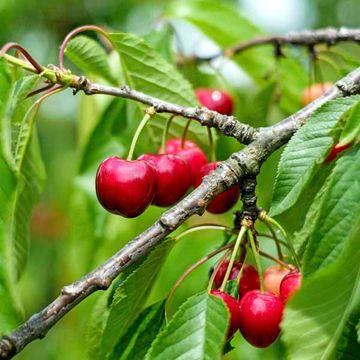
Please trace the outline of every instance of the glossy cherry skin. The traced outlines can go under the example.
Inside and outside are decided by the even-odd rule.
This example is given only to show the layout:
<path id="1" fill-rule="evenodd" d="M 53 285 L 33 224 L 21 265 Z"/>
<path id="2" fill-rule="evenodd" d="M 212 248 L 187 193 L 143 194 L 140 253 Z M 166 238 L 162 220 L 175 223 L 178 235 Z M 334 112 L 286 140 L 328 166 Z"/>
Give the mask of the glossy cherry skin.
<path id="1" fill-rule="evenodd" d="M 239 185 L 234 185 L 229 189 L 221 193 L 214 198 L 207 207 L 207 211 L 214 214 L 219 214 L 224 213 L 231 209 L 235 204 L 238 201 L 240 193 L 240 189 Z M 207 175 L 211 172 L 216 169 L 220 162 L 212 162 L 205 165 L 201 168 L 199 176 L 195 180 L 194 186 L 196 187 L 199 186 L 202 181 L 203 177 Z"/>
<path id="2" fill-rule="evenodd" d="M 344 151 L 350 148 L 351 147 L 351 143 L 349 144 L 347 144 L 340 146 L 337 144 L 331 149 L 331 151 L 325 160 L 325 162 L 330 162 L 336 159 L 339 154 Z"/>
<path id="3" fill-rule="evenodd" d="M 239 328 L 241 333 L 248 342 L 254 346 L 261 348 L 271 345 L 277 338 L 280 332 L 280 324 L 282 319 L 284 304 L 280 297 L 269 292 L 262 293 L 258 290 L 254 290 L 245 294 L 243 298 L 240 301 L 240 323 Z"/>
<path id="4" fill-rule="evenodd" d="M 231 96 L 227 92 L 220 90 L 204 88 L 198 88 L 195 92 L 198 100 L 201 105 L 209 109 L 217 112 L 224 115 L 231 115 L 233 110 L 233 100 Z"/>
<path id="5" fill-rule="evenodd" d="M 136 160 L 132 161 L 124 160 L 114 156 L 106 159 L 99 166 L 96 176 L 96 194 L 101 205 L 107 210 L 112 213 L 131 218 L 138 216 L 148 207 L 154 198 L 156 186 L 156 170 L 151 164 L 145 161 L 140 161 Z"/>
<path id="6" fill-rule="evenodd" d="M 302 276 L 300 272 L 296 269 L 287 274 L 283 279 L 280 285 L 280 294 L 284 302 L 286 302 L 292 295 L 298 291 L 301 285 L 302 280 Z"/>
<path id="7" fill-rule="evenodd" d="M 259 289 L 260 283 L 258 274 L 255 268 L 249 264 L 245 264 L 239 283 L 239 295 L 240 297 L 244 296 L 246 292 L 257 289 Z M 216 287 L 218 288 L 220 287 L 225 276 L 226 271 L 229 263 L 229 261 L 224 261 L 220 266 L 215 276 L 214 281 Z M 240 262 L 234 262 L 229 278 L 229 280 L 235 279 L 238 275 L 242 265 Z"/>
<path id="8" fill-rule="evenodd" d="M 239 311 L 239 303 L 235 298 L 228 294 L 219 290 L 211 290 L 211 295 L 215 296 L 223 300 L 227 307 L 229 311 L 230 315 L 230 323 L 227 335 L 228 338 L 231 338 L 238 329 L 240 324 L 239 321 L 240 312 Z"/>
<path id="9" fill-rule="evenodd" d="M 185 159 L 188 163 L 190 167 L 191 171 L 191 181 L 193 185 L 196 178 L 199 176 L 201 167 L 208 162 L 205 153 L 194 143 L 188 140 L 184 142 L 184 147 L 181 146 L 182 140 L 180 139 L 171 139 L 166 142 L 165 149 L 165 154 L 176 154 L 180 156 Z"/>
<path id="10" fill-rule="evenodd" d="M 141 160 L 145 160 L 150 163 L 155 167 L 157 176 L 155 195 L 152 203 L 157 206 L 166 207 L 174 204 L 184 196 L 191 184 L 191 171 L 187 162 L 180 156 L 172 154 L 167 155 L 153 154 L 144 154 L 137 159 Z"/>
<path id="11" fill-rule="evenodd" d="M 304 94 L 303 92 L 302 102 L 304 106 L 307 105 L 313 101 L 320 97 L 328 90 L 333 87 L 333 84 L 329 82 L 325 82 L 327 83 L 315 83 L 305 89 Z"/>
<path id="12" fill-rule="evenodd" d="M 267 268 L 264 273 L 264 289 L 269 292 L 279 295 L 280 293 L 280 285 L 283 278 L 288 274 L 290 270 L 286 268 L 279 265 L 274 265 Z"/>

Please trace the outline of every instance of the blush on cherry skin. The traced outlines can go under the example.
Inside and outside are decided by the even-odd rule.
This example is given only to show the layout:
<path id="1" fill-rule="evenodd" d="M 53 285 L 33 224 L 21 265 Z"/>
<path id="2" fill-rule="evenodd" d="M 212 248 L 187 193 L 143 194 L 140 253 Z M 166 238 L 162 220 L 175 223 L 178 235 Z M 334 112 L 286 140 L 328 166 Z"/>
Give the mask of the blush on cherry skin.
<path id="1" fill-rule="evenodd" d="M 240 297 L 244 296 L 247 292 L 252 290 L 259 289 L 260 285 L 259 277 L 257 272 L 255 268 L 249 264 L 245 264 L 239 283 L 239 295 Z M 229 261 L 224 261 L 220 266 L 214 278 L 215 287 L 219 288 L 220 287 L 225 276 Z M 231 280 L 236 279 L 238 275 L 242 265 L 240 262 L 234 262 L 229 278 Z"/>
<path id="2" fill-rule="evenodd" d="M 99 166 L 96 176 L 96 194 L 101 205 L 107 210 L 112 213 L 129 218 L 135 217 L 141 214 L 150 204 L 154 198 L 156 185 L 156 170 L 151 164 L 145 161 L 130 161 L 121 159 L 114 156 L 106 159 Z"/>
<path id="3" fill-rule="evenodd" d="M 211 295 L 215 296 L 223 300 L 227 307 L 229 311 L 230 315 L 230 323 L 227 335 L 228 339 L 230 339 L 238 329 L 240 324 L 239 321 L 240 312 L 239 311 L 239 303 L 235 298 L 228 294 L 219 290 L 211 290 Z"/>
<path id="4" fill-rule="evenodd" d="M 333 85 L 333 84 L 329 82 L 324 82 L 326 83 L 315 83 L 305 89 L 302 98 L 302 102 L 304 106 L 305 106 L 312 102 L 323 95 L 327 91 L 334 86 Z"/>
<path id="5" fill-rule="evenodd" d="M 255 347 L 263 348 L 272 344 L 277 338 L 280 332 L 280 325 L 282 318 L 284 306 L 283 302 L 280 297 L 269 292 L 265 292 L 261 293 L 258 289 L 253 291 L 247 292 L 241 300 L 239 305 L 240 309 L 240 323 L 239 327 L 240 331 L 246 340 Z"/>
<path id="6" fill-rule="evenodd" d="M 300 272 L 297 270 L 293 270 L 284 277 L 280 285 L 280 294 L 284 302 L 285 302 L 290 298 L 298 291 L 301 285 L 302 280 L 302 276 Z"/>
<path id="7" fill-rule="evenodd" d="M 331 150 L 331 151 L 325 160 L 325 162 L 330 162 L 336 159 L 340 153 L 350 148 L 351 147 L 351 143 L 347 144 L 340 146 L 337 143 Z"/>
<path id="8" fill-rule="evenodd" d="M 188 140 L 184 142 L 184 147 L 182 147 L 182 139 L 171 139 L 166 142 L 165 149 L 165 154 L 175 154 L 180 156 L 187 161 L 190 167 L 191 171 L 191 179 L 192 185 L 195 181 L 195 180 L 199 175 L 201 167 L 208 162 L 206 156 L 202 150 L 194 143 Z M 160 148 L 159 153 L 162 152 Z"/>
<path id="9" fill-rule="evenodd" d="M 144 160 L 150 163 L 155 167 L 157 176 L 155 195 L 153 200 L 153 204 L 162 207 L 170 206 L 174 204 L 184 196 L 191 184 L 191 171 L 187 162 L 180 156 L 172 154 L 165 155 L 155 154 L 144 154 L 137 159 L 140 160 Z"/>
<path id="10" fill-rule="evenodd" d="M 207 211 L 214 214 L 219 214 L 224 213 L 231 209 L 235 204 L 238 201 L 240 193 L 240 189 L 239 185 L 234 185 L 229 189 L 221 193 L 214 198 L 207 207 Z M 211 172 L 216 169 L 220 162 L 212 162 L 203 166 L 200 170 L 200 174 L 195 181 L 194 185 L 195 187 L 199 186 L 202 181 L 203 177 L 207 175 Z"/>
<path id="11" fill-rule="evenodd" d="M 231 115 L 233 110 L 233 100 L 231 96 L 226 92 L 222 90 L 213 89 L 205 88 L 198 88 L 195 92 L 198 100 L 201 105 L 209 109 L 217 112 L 224 115 Z"/>
<path id="12" fill-rule="evenodd" d="M 290 272 L 290 270 L 286 268 L 279 265 L 274 265 L 267 268 L 264 273 L 264 289 L 269 292 L 279 295 L 280 293 L 280 286 L 281 282 L 286 275 Z"/>

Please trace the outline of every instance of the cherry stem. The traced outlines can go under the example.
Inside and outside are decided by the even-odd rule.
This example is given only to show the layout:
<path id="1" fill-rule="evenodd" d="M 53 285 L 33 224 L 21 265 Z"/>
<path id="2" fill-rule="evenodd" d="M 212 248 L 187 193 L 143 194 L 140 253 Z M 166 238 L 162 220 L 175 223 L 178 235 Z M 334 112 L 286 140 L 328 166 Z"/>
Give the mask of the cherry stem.
<path id="1" fill-rule="evenodd" d="M 245 267 L 248 254 L 246 250 L 245 251 L 245 256 L 243 262 L 242 262 L 240 270 L 236 278 L 237 283 L 238 283 L 239 285 L 240 281 L 244 268 Z"/>
<path id="2" fill-rule="evenodd" d="M 287 235 L 287 234 L 284 228 L 274 219 L 266 215 L 264 219 L 265 223 L 267 222 L 271 224 L 272 224 L 278 228 L 284 237 L 287 243 L 294 261 L 298 269 L 299 267 L 300 269 L 300 264 L 296 254 L 295 250 L 291 241 Z"/>
<path id="3" fill-rule="evenodd" d="M 273 237 L 274 241 L 276 245 L 278 256 L 280 260 L 283 260 L 283 254 L 281 248 L 280 242 L 275 231 L 273 227 L 270 223 L 266 222 L 265 223 L 266 227 L 267 226 L 271 233 Z"/>
<path id="4" fill-rule="evenodd" d="M 189 228 L 185 230 L 174 238 L 175 241 L 177 241 L 189 234 L 197 231 L 206 230 L 219 230 L 230 233 L 233 233 L 232 229 L 229 228 L 225 226 L 214 224 L 202 224 L 204 225 L 200 225 Z"/>
<path id="5" fill-rule="evenodd" d="M 222 264 L 227 258 L 231 253 L 231 249 L 230 249 L 222 256 L 217 264 L 214 269 L 209 280 L 208 289 L 207 288 L 208 293 L 210 293 L 213 287 L 213 282 L 214 284 L 215 277 L 219 270 Z M 233 242 L 232 244 L 234 244 Z"/>
<path id="6" fill-rule="evenodd" d="M 209 142 L 209 148 L 210 158 L 211 162 L 215 162 L 216 160 L 216 155 L 215 146 L 214 144 L 212 131 L 210 127 L 207 127 L 208 136 Z"/>
<path id="7" fill-rule="evenodd" d="M 106 31 L 103 29 L 95 25 L 86 25 L 76 28 L 66 35 L 60 47 L 58 58 L 59 68 L 64 71 L 64 55 L 66 47 L 69 42 L 76 34 L 86 31 L 93 31 L 98 33 L 102 35 L 111 42 Z"/>
<path id="8" fill-rule="evenodd" d="M 254 257 L 259 277 L 260 283 L 260 290 L 263 294 L 264 290 L 264 284 L 262 268 L 259 254 L 258 250 L 256 246 L 253 234 L 251 228 L 250 230 L 249 228 L 247 232 L 251 247 Z"/>
<path id="9" fill-rule="evenodd" d="M 274 237 L 271 235 L 264 233 L 257 232 L 257 236 L 260 237 L 261 237 L 273 240 L 275 241 Z M 287 243 L 280 239 L 278 239 L 278 240 L 281 245 L 286 247 L 287 249 L 288 247 Z"/>
<path id="10" fill-rule="evenodd" d="M 288 269 L 291 270 L 293 269 L 293 267 L 277 258 L 263 251 L 259 250 L 259 254 L 262 256 L 267 258 L 277 263 L 283 267 Z"/>
<path id="11" fill-rule="evenodd" d="M 44 69 L 30 54 L 26 49 L 19 44 L 14 42 L 11 42 L 6 44 L 1 48 L 0 52 L 0 56 L 3 55 L 9 51 L 9 50 L 14 49 L 18 50 L 34 68 L 39 75 Z"/>
<path id="12" fill-rule="evenodd" d="M 242 240 L 248 228 L 246 226 L 242 226 L 240 230 L 233 249 L 232 253 L 226 272 L 222 283 L 220 289 L 220 291 L 224 291 L 225 287 L 230 275 L 237 254 Z"/>
<path id="13" fill-rule="evenodd" d="M 168 134 L 170 126 L 172 122 L 176 115 L 172 115 L 167 119 L 164 130 L 162 135 L 161 148 L 161 153 L 164 154 L 165 154 L 166 141 Z"/>
<path id="14" fill-rule="evenodd" d="M 189 127 L 191 123 L 192 119 L 189 119 L 186 124 L 184 128 L 184 130 L 182 136 L 181 142 L 181 146 L 182 150 L 184 148 L 187 135 Z"/>
<path id="15" fill-rule="evenodd" d="M 165 307 L 168 307 L 168 305 L 176 290 L 179 286 L 185 279 L 186 277 L 201 265 L 218 254 L 234 246 L 233 242 L 228 244 L 212 252 L 199 260 L 187 269 L 176 281 L 170 291 L 167 298 L 166 302 Z"/>
<path id="16" fill-rule="evenodd" d="M 143 118 L 139 124 L 137 128 L 131 143 L 129 151 L 127 158 L 127 160 L 132 160 L 135 148 L 139 137 L 142 131 L 148 122 L 156 113 L 156 111 L 154 107 L 149 107 L 151 108 L 146 109 L 145 114 Z"/>

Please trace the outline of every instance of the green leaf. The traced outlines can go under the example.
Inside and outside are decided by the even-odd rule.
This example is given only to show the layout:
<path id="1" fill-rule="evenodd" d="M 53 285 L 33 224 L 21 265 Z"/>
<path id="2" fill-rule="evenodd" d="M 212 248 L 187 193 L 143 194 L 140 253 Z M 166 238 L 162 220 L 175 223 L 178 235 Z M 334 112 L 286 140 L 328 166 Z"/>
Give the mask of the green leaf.
<path id="1" fill-rule="evenodd" d="M 214 360 L 222 358 L 222 353 L 225 342 L 226 332 L 228 325 L 229 314 L 225 305 L 222 300 L 206 293 L 200 293 L 190 298 L 181 306 L 167 326 L 159 335 L 155 341 L 146 357 L 147 360 L 174 359 L 189 359 L 196 360 L 205 359 Z"/>
<path id="2" fill-rule="evenodd" d="M 108 81 L 113 84 L 117 84 L 117 81 L 112 74 L 107 55 L 103 47 L 102 47 L 93 39 L 83 35 L 79 35 L 72 39 L 68 44 L 65 50 L 66 56 L 78 67 L 87 74 L 92 74 L 104 79 Z"/>
<path id="3" fill-rule="evenodd" d="M 323 196 L 322 205 L 318 210 L 319 213 L 317 217 L 313 232 L 309 238 L 303 261 L 304 267 L 304 273 L 308 274 L 334 261 L 343 250 L 347 238 L 347 234 L 356 226 L 359 219 L 358 215 L 360 212 L 360 184 L 358 180 L 360 177 L 360 147 L 358 146 L 338 160 L 336 165 L 329 179 L 329 183 Z"/>
<path id="4" fill-rule="evenodd" d="M 302 192 L 310 182 L 323 162 L 334 143 L 334 139 L 341 121 L 346 113 L 356 106 L 360 98 L 359 96 L 352 96 L 331 101 L 326 104 L 316 111 L 302 128 L 292 137 L 281 156 L 278 171 L 270 213 L 273 216 L 281 214 L 295 204 Z"/>
<path id="5" fill-rule="evenodd" d="M 105 359 L 113 352 L 114 348 L 119 341 L 136 319 L 139 313 L 142 309 L 158 273 L 165 259 L 173 244 L 172 240 L 165 240 L 154 249 L 143 261 L 116 289 L 112 299 L 110 309 L 100 342 L 100 354 L 99 359 Z"/>
<path id="6" fill-rule="evenodd" d="M 339 142 L 339 146 L 341 146 L 346 145 L 351 143 L 359 136 L 360 132 L 360 103 L 356 106 L 355 106 L 350 115 L 340 136 Z"/>
<path id="7" fill-rule="evenodd" d="M 167 17 L 178 19 L 184 19 L 200 29 L 203 33 L 211 39 L 223 49 L 246 40 L 252 39 L 257 36 L 264 35 L 264 33 L 239 13 L 236 9 L 221 2 L 213 0 L 180 0 L 182 1 L 171 2 L 166 12 Z M 262 47 L 263 48 L 252 49 L 237 55 L 234 60 L 241 67 L 249 74 L 257 80 L 262 80 L 264 75 L 270 69 L 274 62 L 271 49 Z"/>
<path id="8" fill-rule="evenodd" d="M 166 101 L 170 101 L 182 105 L 192 106 L 196 104 L 195 95 L 189 82 L 183 78 L 181 74 L 176 70 L 174 66 L 168 63 L 152 48 L 140 38 L 134 35 L 125 33 L 110 33 L 109 38 L 114 48 L 118 53 L 120 57 L 127 84 L 133 88 Z"/>
<path id="9" fill-rule="evenodd" d="M 113 353 L 109 358 L 111 360 L 125 360 L 129 359 L 136 360 L 140 360 L 144 358 L 153 341 L 161 329 L 165 322 L 165 313 L 164 300 L 148 307 L 142 311 L 134 323 L 120 340 L 116 346 Z"/>
<path id="10" fill-rule="evenodd" d="M 282 323 L 282 338 L 288 350 L 288 358 L 292 360 L 325 360 L 334 358 L 334 352 L 352 308 L 353 300 L 360 282 L 360 250 L 358 244 L 360 230 L 358 225 L 356 231 L 346 233 L 345 250 L 337 260 L 307 277 L 304 278 L 301 289 L 287 304 L 284 319 Z M 360 217 L 358 212 L 357 223 L 360 224 Z"/>
<path id="11" fill-rule="evenodd" d="M 336 352 L 336 360 L 357 360 L 359 356 L 360 352 L 360 344 L 357 338 L 357 327 L 360 316 L 360 306 L 356 306 L 358 307 L 354 310 L 353 310 L 351 314 L 347 320 L 337 347 Z"/>

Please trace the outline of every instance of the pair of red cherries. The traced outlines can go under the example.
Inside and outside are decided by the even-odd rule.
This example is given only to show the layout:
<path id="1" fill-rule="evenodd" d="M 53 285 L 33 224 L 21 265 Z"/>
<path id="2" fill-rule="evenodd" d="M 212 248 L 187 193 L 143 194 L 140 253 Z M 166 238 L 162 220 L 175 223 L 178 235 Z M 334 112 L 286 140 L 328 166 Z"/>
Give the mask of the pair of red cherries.
<path id="1" fill-rule="evenodd" d="M 215 170 L 219 162 L 208 163 L 204 152 L 194 143 L 186 140 L 183 145 L 181 139 L 171 139 L 166 142 L 164 155 L 160 151 L 156 154 L 144 154 L 136 160 L 125 160 L 115 156 L 107 158 L 99 166 L 96 177 L 96 191 L 99 201 L 103 207 L 112 213 L 131 218 L 138 216 L 151 204 L 162 207 L 171 206 L 181 199 L 191 186 L 198 187 L 204 176 Z M 200 103 L 212 110 L 225 114 L 230 114 L 232 110 L 232 99 L 226 92 L 209 89 L 197 89 L 196 93 Z M 209 204 L 207 211 L 217 214 L 226 212 L 237 202 L 240 192 L 239 186 L 235 186 L 219 195 Z"/>
<path id="2" fill-rule="evenodd" d="M 230 323 L 228 333 L 228 338 L 232 337 L 238 329 L 247 341 L 254 346 L 262 348 L 269 346 L 276 340 L 280 332 L 280 325 L 282 318 L 285 302 L 300 288 L 302 276 L 297 269 L 289 271 L 283 278 L 277 290 L 278 295 L 272 292 L 268 291 L 261 292 L 259 289 L 260 285 L 258 273 L 252 265 L 245 265 L 239 281 L 239 300 L 228 294 L 219 290 L 212 290 L 211 294 L 223 300 L 229 310 L 230 316 Z M 217 272 L 214 279 L 215 286 L 219 288 L 224 278 L 229 262 L 222 263 Z M 232 268 L 229 279 L 236 279 L 242 266 L 240 262 L 235 262 Z"/>

